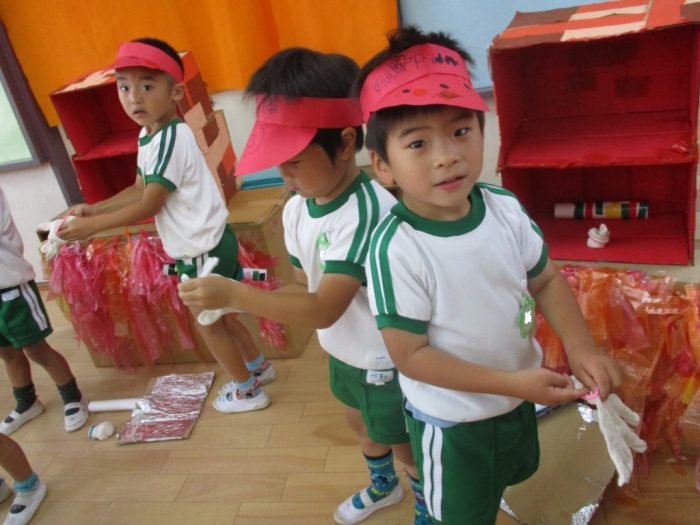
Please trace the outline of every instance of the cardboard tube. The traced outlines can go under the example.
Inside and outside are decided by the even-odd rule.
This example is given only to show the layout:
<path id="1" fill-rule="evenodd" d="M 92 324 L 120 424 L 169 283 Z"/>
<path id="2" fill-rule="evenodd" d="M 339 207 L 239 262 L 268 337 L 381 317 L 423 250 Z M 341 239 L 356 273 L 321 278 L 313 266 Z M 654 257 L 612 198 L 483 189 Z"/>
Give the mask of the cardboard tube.
<path id="1" fill-rule="evenodd" d="M 88 405 L 88 411 L 92 413 L 97 412 L 101 412 L 122 411 L 126 410 L 130 411 L 136 408 L 138 398 L 130 398 L 126 399 L 118 399 L 94 401 L 90 401 Z"/>

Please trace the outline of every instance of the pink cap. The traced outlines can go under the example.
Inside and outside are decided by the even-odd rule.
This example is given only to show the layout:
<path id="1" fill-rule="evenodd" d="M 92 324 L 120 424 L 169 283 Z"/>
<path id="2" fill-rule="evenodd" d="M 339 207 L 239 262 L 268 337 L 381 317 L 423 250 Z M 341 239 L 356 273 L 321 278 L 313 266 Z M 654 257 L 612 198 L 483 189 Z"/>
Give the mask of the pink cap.
<path id="1" fill-rule="evenodd" d="M 269 96 L 257 95 L 256 100 L 256 120 L 244 150 L 236 167 L 235 175 L 244 175 L 282 164 L 305 149 L 320 128 L 342 128 L 362 125 L 362 116 L 358 100 L 351 98 L 321 98 L 303 97 L 288 99 L 282 96 Z"/>
<path id="2" fill-rule="evenodd" d="M 434 104 L 455 106 L 475 110 L 488 111 L 489 108 L 474 88 L 465 62 L 458 52 L 445 47 L 433 44 L 421 44 L 410 48 L 383 63 L 370 73 L 363 84 L 360 97 L 364 121 L 367 122 L 372 113 L 381 109 L 403 105 L 421 106 Z"/>
<path id="3" fill-rule="evenodd" d="M 130 67 L 144 67 L 161 71 L 168 73 L 177 83 L 182 82 L 183 78 L 183 72 L 178 63 L 169 55 L 160 49 L 156 47 L 140 42 L 126 42 L 121 45 L 118 51 L 116 61 L 110 66 L 115 69 Z"/>

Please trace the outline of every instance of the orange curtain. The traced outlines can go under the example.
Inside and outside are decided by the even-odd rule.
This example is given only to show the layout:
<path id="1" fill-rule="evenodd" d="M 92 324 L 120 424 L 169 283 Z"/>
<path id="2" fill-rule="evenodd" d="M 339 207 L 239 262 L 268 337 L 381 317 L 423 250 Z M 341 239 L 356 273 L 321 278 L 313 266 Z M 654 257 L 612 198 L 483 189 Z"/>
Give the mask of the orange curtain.
<path id="1" fill-rule="evenodd" d="M 243 88 L 254 70 L 267 58 L 278 50 L 293 46 L 309 47 L 320 51 L 345 53 L 362 64 L 386 44 L 385 34 L 398 24 L 397 0 L 31 0 L 0 0 L 0 16 L 7 29 L 10 40 L 34 94 L 50 125 L 58 125 L 59 121 L 48 94 L 89 71 L 109 66 L 121 42 L 147 36 L 164 39 L 179 50 L 192 50 L 210 92 Z"/>

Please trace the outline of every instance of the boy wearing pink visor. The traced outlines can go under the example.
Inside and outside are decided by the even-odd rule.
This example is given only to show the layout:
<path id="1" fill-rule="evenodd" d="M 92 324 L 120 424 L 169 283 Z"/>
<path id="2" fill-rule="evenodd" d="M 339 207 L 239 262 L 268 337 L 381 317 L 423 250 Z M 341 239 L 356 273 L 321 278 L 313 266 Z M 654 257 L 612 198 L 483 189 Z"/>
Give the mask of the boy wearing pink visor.
<path id="1" fill-rule="evenodd" d="M 581 397 L 588 390 L 575 388 L 569 377 L 541 368 L 541 351 L 533 337 L 536 302 L 564 342 L 573 372 L 589 389 L 599 387 L 606 397 L 621 379 L 613 361 L 595 347 L 571 290 L 548 257 L 541 231 L 522 208 L 514 195 L 502 188 L 476 182 L 482 169 L 484 112 L 489 109 L 473 87 L 466 64 L 471 59 L 453 39 L 442 33 L 425 34 L 410 26 L 391 35 L 388 48 L 376 55 L 362 70 L 357 83 L 367 129 L 367 145 L 375 172 L 386 183 L 393 181 L 402 189 L 402 199 L 373 232 L 368 261 L 370 304 L 390 354 L 399 371 L 412 447 L 419 470 L 427 507 L 434 523 L 479 525 L 494 524 L 504 489 L 529 477 L 537 469 L 539 454 L 534 404 L 562 404 Z"/>
<path id="2" fill-rule="evenodd" d="M 297 193 L 284 205 L 283 220 L 286 246 L 295 270 L 298 286 L 272 293 L 218 278 L 198 279 L 180 284 L 180 294 L 186 304 L 204 308 L 232 307 L 283 322 L 309 325 L 317 328 L 320 345 L 329 353 L 330 385 L 333 394 L 345 405 L 348 424 L 357 436 L 370 473 L 371 484 L 348 498 L 335 510 L 334 519 L 339 524 L 357 524 L 376 511 L 401 500 L 404 494 L 393 465 L 394 454 L 414 478 L 412 485 L 416 491 L 415 524 L 429 523 L 419 486 L 401 409 L 402 399 L 395 370 L 370 312 L 366 288 L 365 262 L 371 232 L 381 218 L 396 202 L 395 197 L 357 168 L 355 157 L 363 142 L 362 117 L 358 100 L 347 98 L 359 68 L 352 60 L 341 55 L 328 55 L 301 48 L 287 49 L 270 58 L 252 77 L 246 92 L 256 96 L 256 122 L 237 169 L 239 175 L 277 165 L 288 187 Z"/>
<path id="3" fill-rule="evenodd" d="M 156 227 L 166 253 L 175 260 L 178 276 L 196 277 L 209 257 L 217 257 L 220 261 L 213 271 L 226 277 L 241 278 L 241 269 L 237 260 L 238 244 L 232 229 L 226 223 L 228 212 L 224 201 L 191 130 L 177 115 L 177 103 L 184 95 L 182 62 L 177 52 L 165 42 L 155 39 L 145 38 L 122 44 L 112 67 L 116 70 L 119 99 L 126 114 L 142 127 L 138 140 L 137 175 L 134 185 L 107 199 L 91 205 L 80 205 L 70 210 L 77 218 L 64 224 L 57 234 L 64 240 L 82 239 L 106 229 L 132 224 L 155 215 Z M 246 328 L 231 314 L 207 326 L 194 323 L 212 354 L 229 378 L 213 405 L 216 410 L 226 413 L 243 412 L 261 409 L 269 405 L 270 399 L 259 385 L 275 379 L 275 371 L 256 348 Z M 191 309 L 195 319 L 199 311 Z"/>

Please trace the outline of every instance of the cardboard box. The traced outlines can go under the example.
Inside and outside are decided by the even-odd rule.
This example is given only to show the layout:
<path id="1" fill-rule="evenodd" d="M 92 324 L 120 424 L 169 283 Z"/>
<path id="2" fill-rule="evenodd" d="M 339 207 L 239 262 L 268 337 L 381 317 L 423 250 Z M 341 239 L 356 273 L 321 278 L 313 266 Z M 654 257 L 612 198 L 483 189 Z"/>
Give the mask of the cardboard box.
<path id="1" fill-rule="evenodd" d="M 692 264 L 698 158 L 698 92 L 700 85 L 700 11 L 697 2 L 685 0 L 623 0 L 533 13 L 517 13 L 510 25 L 492 41 L 490 56 L 501 136 L 499 166 L 505 187 L 514 191 L 544 233 L 553 259 L 602 260 L 637 263 Z M 554 219 L 554 205 L 559 202 L 614 201 L 619 200 L 648 200 L 650 217 L 645 220 L 605 220 L 612 237 L 607 248 L 593 249 L 586 247 L 587 231 L 602 221 Z"/>
<path id="2" fill-rule="evenodd" d="M 91 204 L 109 198 L 129 186 L 133 185 L 137 176 L 134 167 L 136 163 L 136 152 L 106 157 L 91 158 L 74 155 L 72 158 L 79 186 L 86 203 Z"/>
<path id="3" fill-rule="evenodd" d="M 532 525 L 586 525 L 592 518 L 614 473 L 614 466 L 608 454 L 607 447 L 598 426 L 593 419 L 594 410 L 582 403 L 573 403 L 556 409 L 538 418 L 538 430 L 540 445 L 540 465 L 536 473 L 526 481 L 508 488 L 504 493 L 505 509 L 521 523 Z"/>
<path id="4" fill-rule="evenodd" d="M 285 249 L 282 222 L 282 209 L 290 193 L 282 187 L 273 187 L 254 190 L 241 191 L 229 201 L 229 222 L 240 241 L 251 243 L 255 250 L 274 257 L 277 261 L 276 265 L 268 274 L 284 282 L 293 282 L 293 269 Z M 313 333 L 314 329 L 307 327 L 283 325 L 287 344 L 281 348 L 272 348 L 263 343 L 260 334 L 257 318 L 246 314 L 240 314 L 239 319 L 247 328 L 255 343 L 268 358 L 285 358 L 298 357 L 302 355 Z M 192 331 L 197 342 L 195 350 L 185 349 L 176 342 L 162 349 L 161 357 L 154 364 L 165 364 L 215 361 L 201 339 Z M 87 347 L 95 366 L 101 367 L 114 366 L 112 360 L 98 349 Z M 123 234 L 124 228 L 116 228 L 101 233 L 100 237 L 112 238 Z M 139 355 L 135 344 L 132 350 L 133 360 L 149 366 L 153 363 Z M 154 224 L 145 224 L 128 228 L 133 232 L 143 230 L 156 233 Z M 166 322 L 173 322 L 170 318 Z"/>
<path id="5" fill-rule="evenodd" d="M 231 224 L 238 238 L 242 241 L 252 242 L 255 249 L 276 258 L 278 263 L 269 274 L 284 282 L 290 283 L 294 281 L 294 270 L 285 247 L 282 220 L 282 211 L 284 204 L 289 196 L 288 190 L 281 186 L 239 191 L 228 203 L 229 214 L 228 223 Z"/>

